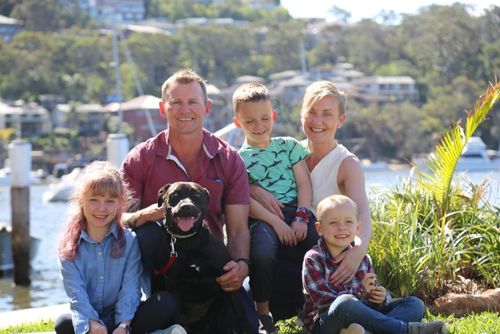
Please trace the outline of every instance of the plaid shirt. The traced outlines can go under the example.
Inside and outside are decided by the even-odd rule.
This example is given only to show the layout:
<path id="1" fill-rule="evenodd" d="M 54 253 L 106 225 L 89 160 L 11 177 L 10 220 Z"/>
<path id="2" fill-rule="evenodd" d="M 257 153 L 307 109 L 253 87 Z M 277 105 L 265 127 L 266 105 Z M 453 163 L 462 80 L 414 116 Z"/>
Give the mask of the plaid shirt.
<path id="1" fill-rule="evenodd" d="M 303 308 L 298 316 L 304 328 L 311 331 L 321 314 L 326 311 L 337 297 L 343 294 L 352 294 L 368 304 L 368 296 L 365 292 L 361 282 L 366 274 L 374 272 L 370 258 L 366 255 L 362 260 L 357 272 L 350 282 L 339 285 L 334 285 L 329 283 L 329 279 L 334 272 L 338 268 L 339 264 L 334 263 L 334 258 L 330 253 L 323 238 L 320 238 L 317 245 L 307 252 L 304 259 L 302 273 L 302 278 L 305 301 Z M 383 304 L 386 305 L 390 302 L 391 298 L 388 292 L 386 298 Z"/>

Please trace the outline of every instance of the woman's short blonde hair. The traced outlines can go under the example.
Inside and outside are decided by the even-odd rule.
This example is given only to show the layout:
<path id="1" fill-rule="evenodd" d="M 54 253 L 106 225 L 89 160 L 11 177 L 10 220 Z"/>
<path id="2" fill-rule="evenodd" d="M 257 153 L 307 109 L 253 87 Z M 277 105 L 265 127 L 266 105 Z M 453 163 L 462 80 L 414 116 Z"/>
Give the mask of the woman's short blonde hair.
<path id="1" fill-rule="evenodd" d="M 306 89 L 301 110 L 301 114 L 303 114 L 311 108 L 311 106 L 321 99 L 327 96 L 332 96 L 337 99 L 339 107 L 340 115 L 345 114 L 346 109 L 347 97 L 345 92 L 337 88 L 337 86 L 331 81 L 321 80 L 323 81 L 317 81 L 309 85 Z"/>

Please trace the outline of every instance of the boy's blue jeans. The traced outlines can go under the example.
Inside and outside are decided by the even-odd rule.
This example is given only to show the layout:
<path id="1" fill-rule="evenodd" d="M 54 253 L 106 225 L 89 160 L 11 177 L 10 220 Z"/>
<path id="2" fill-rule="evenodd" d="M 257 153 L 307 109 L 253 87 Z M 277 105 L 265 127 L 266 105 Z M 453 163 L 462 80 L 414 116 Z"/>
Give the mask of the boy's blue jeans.
<path id="1" fill-rule="evenodd" d="M 425 307 L 422 301 L 418 298 L 412 296 L 395 300 L 378 310 L 372 308 L 364 303 L 354 296 L 349 294 L 345 294 L 336 298 L 327 311 L 321 315 L 314 328 L 313 334 L 335 334 L 339 333 L 342 328 L 346 328 L 352 323 L 356 323 L 364 327 L 365 330 L 375 333 L 400 334 L 406 334 L 408 331 L 408 322 L 420 322 L 424 314 Z"/>

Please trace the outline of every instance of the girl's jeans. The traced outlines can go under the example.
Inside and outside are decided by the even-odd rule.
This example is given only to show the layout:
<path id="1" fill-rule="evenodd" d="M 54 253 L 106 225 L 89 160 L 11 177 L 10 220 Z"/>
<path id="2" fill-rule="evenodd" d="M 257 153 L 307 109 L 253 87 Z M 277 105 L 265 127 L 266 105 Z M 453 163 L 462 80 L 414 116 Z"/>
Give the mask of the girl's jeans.
<path id="1" fill-rule="evenodd" d="M 408 330 L 408 322 L 418 322 L 422 319 L 425 309 L 423 302 L 418 298 L 412 296 L 395 300 L 378 310 L 367 305 L 351 294 L 346 294 L 340 296 L 333 302 L 328 310 L 321 315 L 314 328 L 313 334 L 335 334 L 339 333 L 342 328 L 346 328 L 352 323 L 356 323 L 364 327 L 365 330 L 375 333 L 400 334 L 406 334 Z"/>

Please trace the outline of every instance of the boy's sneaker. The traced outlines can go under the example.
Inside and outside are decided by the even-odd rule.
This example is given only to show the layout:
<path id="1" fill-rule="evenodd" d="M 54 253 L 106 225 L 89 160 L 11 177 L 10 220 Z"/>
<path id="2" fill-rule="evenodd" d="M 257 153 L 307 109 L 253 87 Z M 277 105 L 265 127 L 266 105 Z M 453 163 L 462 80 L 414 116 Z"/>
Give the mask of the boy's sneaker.
<path id="1" fill-rule="evenodd" d="M 356 323 L 351 323 L 347 328 L 341 329 L 340 334 L 365 334 L 365 332 L 364 328 L 360 325 Z"/>
<path id="2" fill-rule="evenodd" d="M 175 324 L 165 329 L 159 330 L 157 330 L 151 333 L 152 334 L 187 334 L 187 331 L 181 326 L 177 324 Z"/>
<path id="3" fill-rule="evenodd" d="M 440 321 L 434 321 L 426 323 L 416 322 L 410 322 L 408 325 L 408 334 L 446 334 L 447 332 L 444 322 Z"/>
<path id="4" fill-rule="evenodd" d="M 274 324 L 274 322 L 271 316 L 272 315 L 259 315 L 260 326 L 259 329 L 259 333 L 268 334 L 277 334 L 277 330 Z"/>

